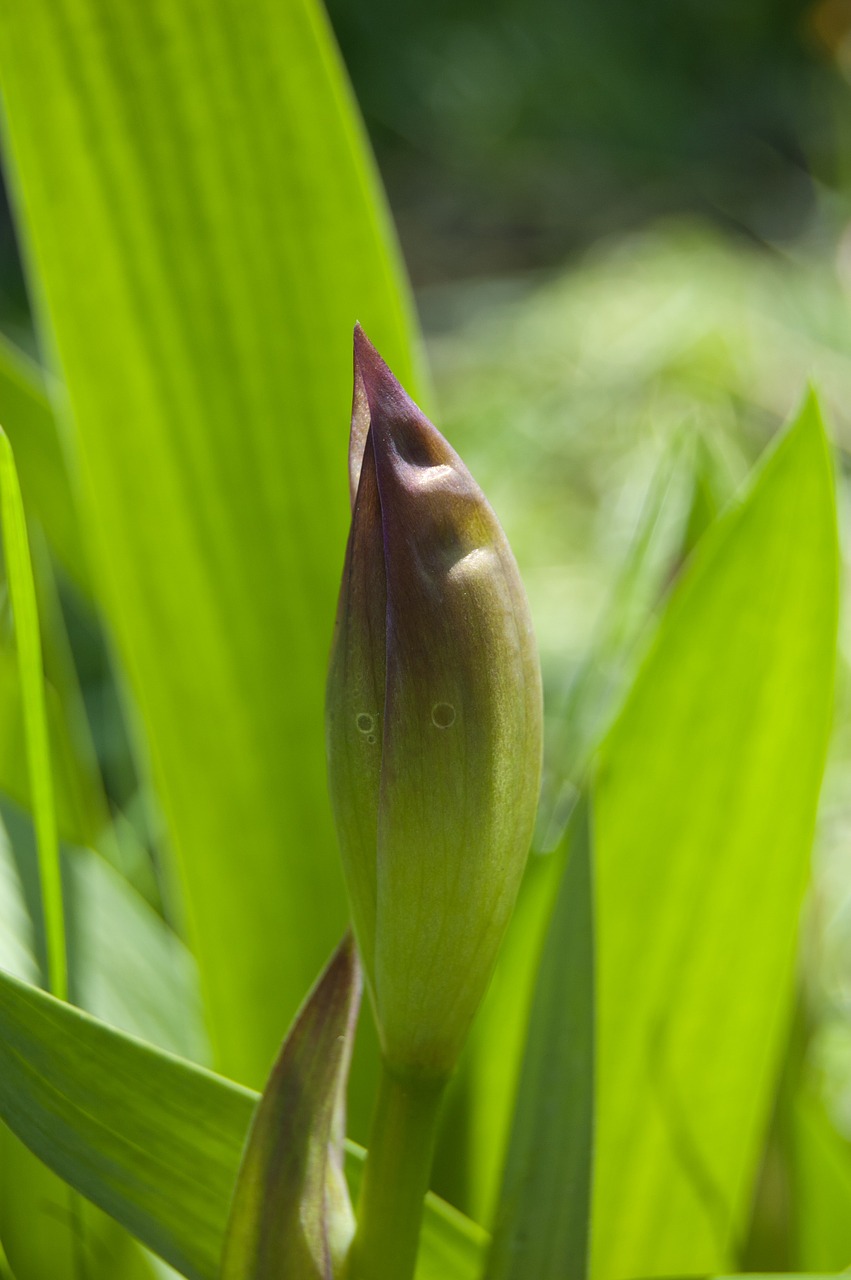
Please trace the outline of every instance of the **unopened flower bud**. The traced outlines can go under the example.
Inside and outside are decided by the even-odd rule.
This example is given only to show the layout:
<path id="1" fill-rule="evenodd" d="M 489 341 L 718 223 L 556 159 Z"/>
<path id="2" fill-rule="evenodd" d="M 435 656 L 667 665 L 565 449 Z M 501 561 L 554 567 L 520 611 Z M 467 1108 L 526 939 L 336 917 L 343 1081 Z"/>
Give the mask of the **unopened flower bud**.
<path id="1" fill-rule="evenodd" d="M 349 466 L 353 506 L 328 682 L 327 721 L 330 787 L 354 923 L 387 1063 L 397 1070 L 442 1076 L 452 1069 L 489 978 L 514 904 L 530 842 L 539 790 L 542 730 L 540 672 L 526 597 L 512 552 L 494 513 L 460 458 L 415 405 L 359 329 L 355 332 L 355 389 Z"/>

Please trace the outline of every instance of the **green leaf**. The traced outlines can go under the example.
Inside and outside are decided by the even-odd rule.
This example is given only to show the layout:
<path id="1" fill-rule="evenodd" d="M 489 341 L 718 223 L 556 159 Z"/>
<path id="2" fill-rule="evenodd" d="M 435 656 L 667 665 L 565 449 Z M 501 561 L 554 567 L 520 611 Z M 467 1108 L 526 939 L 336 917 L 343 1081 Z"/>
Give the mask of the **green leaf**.
<path id="1" fill-rule="evenodd" d="M 0 822 L 0 969 L 26 982 L 38 982 L 39 970 L 35 947 L 35 933 L 29 912 L 20 873 L 12 853 L 5 825 Z"/>
<path id="2" fill-rule="evenodd" d="M 99 856 L 87 850 L 63 851 L 63 876 L 67 907 L 70 983 L 87 1007 L 128 1027 L 152 1032 L 161 1044 L 204 1050 L 191 959 L 165 924 Z M 81 1273 L 89 1280 L 136 1280 L 136 1276 L 151 1280 L 151 1262 L 118 1224 L 84 1201 L 47 1169 L 0 1123 L 0 1236 L 14 1261 L 16 1280 L 79 1280 Z M 34 865 L 35 850 L 21 849 L 23 831 L 32 839 L 28 822 L 14 826 L 15 858 L 8 846 L 6 831 L 0 828 L 0 965 L 26 979 L 37 978 L 33 929 L 15 863 L 24 853 Z"/>
<path id="3" fill-rule="evenodd" d="M 41 525 L 54 555 L 75 584 L 88 595 L 90 585 L 75 496 L 69 475 L 66 459 L 41 372 L 38 366 L 0 334 L 0 421 L 12 444 L 17 463 L 27 516 L 35 517 Z"/>
<path id="4" fill-rule="evenodd" d="M 355 1225 L 343 1171 L 343 1117 L 345 1089 L 361 994 L 361 973 L 354 939 L 348 933 L 306 1000 L 286 1038 L 252 1121 L 235 1188 L 223 1251 L 222 1280 L 329 1280 L 347 1251 Z"/>
<path id="5" fill-rule="evenodd" d="M 594 1211 L 594 1273 L 600 1277 L 708 1272 L 728 1266 L 748 1205 L 790 1015 L 797 928 L 830 723 L 837 619 L 837 546 L 832 471 L 817 404 L 811 395 L 796 423 L 766 459 L 743 501 L 707 532 L 674 595 L 631 695 L 602 751 L 595 803 L 598 924 L 598 1110 Z"/>
<path id="6" fill-rule="evenodd" d="M 0 1232 L 16 1280 L 110 1280 L 153 1280 L 151 1262 L 136 1243 L 120 1226 L 83 1199 L 32 1155 L 4 1126 L 0 1124 Z"/>
<path id="7" fill-rule="evenodd" d="M 4 1126 L 0 1124 L 0 1236 L 18 1280 L 41 1280 L 47 1274 L 55 1280 L 76 1280 L 82 1273 L 94 1280 L 121 1275 L 124 1280 L 150 1280 L 151 1268 L 135 1243 L 114 1221 L 80 1200 L 72 1190 L 39 1162 Z M 29 976 L 37 976 L 34 923 L 28 911 L 16 862 L 12 855 L 4 827 L 0 855 L 0 913 L 4 930 L 2 962 Z M 33 589 L 31 579 L 24 578 L 23 607 L 17 613 L 18 631 L 22 617 L 25 624 L 21 644 L 33 645 L 34 600 L 26 594 Z M 42 933 L 48 933 L 50 918 L 42 920 L 38 884 L 44 846 L 43 840 L 37 852 L 33 849 L 31 863 L 35 878 L 34 903 Z M 18 541 L 24 523 L 5 539 L 7 560 L 24 555 L 26 547 Z M 34 665 L 28 672 L 29 686 L 24 688 L 24 697 L 32 698 L 32 685 L 41 678 L 40 654 L 29 651 Z M 9 567 L 19 605 L 21 600 L 21 573 L 29 574 L 29 561 Z M 64 961 L 64 917 L 61 897 L 57 905 Z M 49 785 L 45 791 L 43 777 L 38 803 L 50 805 Z M 44 708 L 30 702 L 30 720 L 43 716 Z M 41 757 L 36 764 L 49 778 L 49 764 Z M 43 750 L 47 742 L 42 734 L 37 736 Z M 0 487 L 8 482 L 8 476 L 0 476 Z M 4 487 L 2 496 L 8 500 L 9 490 Z M 16 510 L 12 489 L 12 512 Z M 6 441 L 0 436 L 0 450 Z"/>
<path id="8" fill-rule="evenodd" d="M 721 465 L 701 435 L 691 441 L 680 431 L 666 449 L 651 482 L 629 550 L 600 619 L 590 649 L 547 717 L 550 727 L 545 755 L 546 770 L 535 847 L 550 854 L 559 844 L 576 797 L 576 782 L 586 774 L 589 758 L 624 700 L 635 666 L 637 649 L 675 574 L 716 509 L 716 494 L 725 487 Z M 440 1153 L 449 1167 L 469 1166 L 470 1202 L 451 1197 L 482 1223 L 492 1222 L 523 1050 L 523 1040 L 543 935 L 561 881 L 562 858 L 532 857 L 491 987 L 472 1031 L 470 1050 L 452 1087 L 465 1090 L 465 1113 L 470 1117 L 470 1153 L 458 1152 L 458 1124 L 449 1127 L 455 1150 L 445 1139 Z"/>
<path id="9" fill-rule="evenodd" d="M 15 652 L 0 647 L 0 792 L 32 813 L 32 798 L 25 746 L 24 705 L 19 671 Z M 93 837 L 94 832 L 80 784 L 77 764 L 57 693 L 51 685 L 45 684 L 45 699 L 51 749 L 51 766 L 55 789 L 57 827 L 62 837 L 76 843 L 82 843 Z"/>
<path id="10" fill-rule="evenodd" d="M 580 800 L 571 825 L 567 863 L 547 933 L 537 979 L 510 1144 L 486 1276 L 488 1280 L 586 1280 L 589 1238 L 594 1098 L 594 944 L 591 836 L 587 800 Z"/>
<path id="11" fill-rule="evenodd" d="M 450 1089 L 462 1087 L 463 1113 L 469 1125 L 469 1154 L 465 1147 L 449 1146 L 445 1162 L 469 1163 L 471 1183 L 470 1211 L 475 1220 L 487 1224 L 493 1221 L 505 1159 L 514 1103 L 518 1085 L 536 973 L 548 920 L 551 916 L 561 877 L 562 863 L 556 856 L 531 856 L 515 911 L 502 947 L 493 980 L 473 1029 L 461 1076 L 452 1081 Z M 457 1122 L 453 1128 L 450 1110 L 449 1139 L 456 1139 Z"/>
<path id="12" fill-rule="evenodd" d="M 123 1034 L 32 987 L 0 973 L 0 1116 L 47 1164 L 191 1280 L 218 1280 L 225 1225 L 243 1146 L 259 1098 L 255 1093 Z M 478 1280 L 486 1238 L 480 1229 L 431 1196 L 427 1199 L 418 1280 Z M 355 1196 L 363 1153 L 349 1144 L 346 1173 Z"/>
<path id="13" fill-rule="evenodd" d="M 93 1015 L 115 1027 L 141 1037 L 169 1051 L 202 1063 L 209 1059 L 195 961 L 181 940 L 135 889 L 100 856 L 88 849 L 68 850 L 62 860 L 66 887 L 71 986 L 77 1003 Z"/>
<path id="14" fill-rule="evenodd" d="M 851 1148 L 832 1125 L 821 1101 L 810 1089 L 802 1088 L 797 1091 L 792 1104 L 792 1179 L 794 1199 L 793 1233 L 796 1265 L 838 1272 L 851 1266 Z"/>
<path id="15" fill-rule="evenodd" d="M 35 0 L 0 11 L 0 73 L 18 213 L 47 349 L 58 354 L 84 486 L 82 513 L 94 532 L 105 605 L 140 708 L 173 845 L 179 858 L 219 1066 L 240 1080 L 261 1083 L 291 1016 L 345 925 L 347 915 L 326 793 L 322 714 L 326 662 L 347 522 L 346 463 L 353 322 L 360 318 L 410 385 L 410 307 L 374 172 L 325 17 L 315 0 L 163 0 L 128 5 L 105 0 Z"/>
<path id="16" fill-rule="evenodd" d="M 29 788 L 38 847 L 38 863 L 51 991 L 61 998 L 67 994 L 67 960 L 58 839 L 38 616 L 24 511 L 15 463 L 8 437 L 0 429 L 0 509 L 5 559 L 15 623 Z"/>

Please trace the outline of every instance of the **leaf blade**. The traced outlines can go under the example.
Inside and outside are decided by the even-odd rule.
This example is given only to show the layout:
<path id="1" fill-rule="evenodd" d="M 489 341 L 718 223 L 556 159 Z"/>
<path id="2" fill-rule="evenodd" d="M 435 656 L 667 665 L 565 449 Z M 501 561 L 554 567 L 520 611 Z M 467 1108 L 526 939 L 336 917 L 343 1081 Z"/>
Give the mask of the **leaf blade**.
<path id="1" fill-rule="evenodd" d="M 120 1032 L 26 984 L 0 972 L 0 1116 L 42 1160 L 190 1280 L 219 1280 L 219 1264 L 230 1201 L 243 1146 L 259 1097 L 255 1093 Z M 486 1242 L 485 1232 L 430 1195 L 427 1199 L 418 1280 L 477 1280 Z M 364 1152 L 347 1143 L 347 1175 L 355 1195 Z"/>
<path id="2" fill-rule="evenodd" d="M 598 1275 L 714 1271 L 729 1264 L 747 1202 L 791 1006 L 796 930 L 830 722 L 837 605 L 837 547 L 831 464 L 817 403 L 811 396 L 794 426 L 762 466 L 744 502 L 710 529 L 672 600 L 646 664 L 602 752 L 596 811 L 598 841 L 600 1102 L 595 1193 L 595 1269 Z"/>
<path id="3" fill-rule="evenodd" d="M 586 1280 L 589 1241 L 594 1101 L 594 950 L 592 867 L 592 842 L 587 798 L 581 799 L 573 816 L 568 859 L 548 928 L 536 981 L 524 1060 L 486 1280 L 520 1280 L 533 1275 L 540 1280 Z"/>
<path id="4" fill-rule="evenodd" d="M 0 419 L 14 449 L 27 513 L 39 519 L 51 548 L 63 568 L 84 594 L 89 595 L 91 588 L 75 495 L 57 426 L 40 369 L 4 336 L 0 334 Z"/>
<path id="5" fill-rule="evenodd" d="M 67 995 L 68 974 L 58 837 L 38 615 L 24 510 L 15 462 L 8 436 L 0 429 L 0 513 L 7 570 L 15 622 L 28 776 L 37 838 L 39 875 L 47 945 L 48 967 L 51 990 L 61 999 Z"/>

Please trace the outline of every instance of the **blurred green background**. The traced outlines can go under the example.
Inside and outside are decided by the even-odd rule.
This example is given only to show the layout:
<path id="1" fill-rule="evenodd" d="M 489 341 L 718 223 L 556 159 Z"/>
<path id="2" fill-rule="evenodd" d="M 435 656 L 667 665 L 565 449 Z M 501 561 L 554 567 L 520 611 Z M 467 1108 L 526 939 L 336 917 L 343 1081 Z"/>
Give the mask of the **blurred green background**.
<path id="1" fill-rule="evenodd" d="M 732 0 L 573 0 L 392 2 L 331 0 L 329 11 L 390 199 L 424 327 L 435 384 L 427 408 L 467 461 L 504 523 L 528 585 L 544 666 L 551 751 L 580 750 L 558 736 L 566 704 L 578 737 L 593 738 L 605 698 L 594 698 L 591 724 L 576 691 L 588 651 L 610 636 L 612 663 L 597 672 L 597 687 L 620 688 L 619 664 L 637 652 L 663 594 L 674 556 L 725 503 L 814 379 L 824 397 L 841 470 L 840 514 L 848 526 L 847 467 L 851 424 L 851 0 L 754 0 L 745 6 Z M 803 984 L 810 1069 L 819 1077 L 836 1124 L 851 1139 L 851 742 L 847 669 L 851 635 L 844 618 L 834 742 L 820 820 L 815 878 L 806 915 Z M 110 799 L 123 816 L 125 837 L 114 858 L 152 905 L 169 917 L 169 888 L 156 875 L 157 816 L 132 761 L 126 711 L 103 637 L 69 585 L 60 579 L 59 590 Z M 25 349 L 34 345 L 17 247 L 5 198 L 0 213 L 0 327 Z M 625 603 L 620 574 L 640 531 L 648 535 L 649 556 Z M 560 832 L 563 798 L 546 788 L 538 844 L 548 848 Z M 615 595 L 623 608 L 613 623 L 609 603 Z"/>

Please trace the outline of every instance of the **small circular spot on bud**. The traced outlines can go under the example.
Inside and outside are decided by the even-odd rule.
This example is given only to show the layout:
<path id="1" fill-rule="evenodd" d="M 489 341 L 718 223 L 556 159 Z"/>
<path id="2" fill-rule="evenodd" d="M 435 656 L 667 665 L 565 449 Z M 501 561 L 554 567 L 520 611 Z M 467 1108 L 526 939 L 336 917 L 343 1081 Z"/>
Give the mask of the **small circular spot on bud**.
<path id="1" fill-rule="evenodd" d="M 375 721 L 373 716 L 367 713 L 360 713 L 356 719 L 356 726 L 359 732 L 364 735 L 368 735 L 372 734 L 375 726 Z"/>
<path id="2" fill-rule="evenodd" d="M 367 737 L 368 743 L 372 745 L 376 744 L 376 739 L 375 735 L 371 734 Z"/>
<path id="3" fill-rule="evenodd" d="M 456 718 L 456 713 L 455 708 L 450 704 L 445 702 L 441 702 L 434 705 L 432 709 L 432 719 L 433 723 L 437 728 L 444 729 L 451 727 Z"/>

